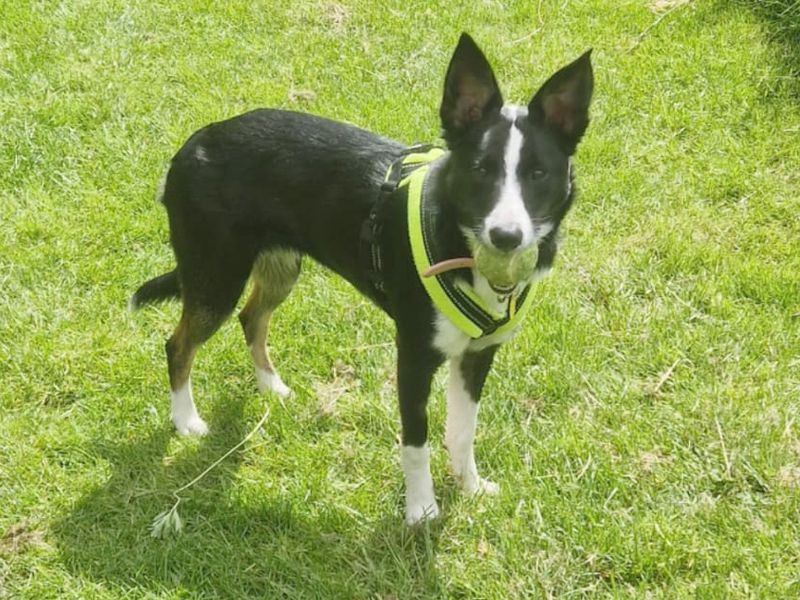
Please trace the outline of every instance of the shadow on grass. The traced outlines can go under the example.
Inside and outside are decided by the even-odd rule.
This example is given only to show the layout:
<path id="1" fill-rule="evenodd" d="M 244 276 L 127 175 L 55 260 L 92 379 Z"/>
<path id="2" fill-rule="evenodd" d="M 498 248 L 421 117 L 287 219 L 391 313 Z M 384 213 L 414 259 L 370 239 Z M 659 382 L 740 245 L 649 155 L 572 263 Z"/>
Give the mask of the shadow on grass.
<path id="1" fill-rule="evenodd" d="M 742 6 L 749 10 L 762 21 L 771 40 L 779 46 L 781 57 L 793 78 L 800 76 L 800 2 L 796 0 L 735 0 L 735 5 Z M 795 80 L 792 90 L 795 94 L 800 93 L 800 87 Z"/>
<path id="2" fill-rule="evenodd" d="M 113 592 L 138 595 L 171 595 L 201 597 L 322 598 L 384 596 L 429 598 L 444 595 L 433 565 L 441 524 L 413 534 L 406 529 L 395 507 L 387 507 L 386 517 L 379 522 L 353 525 L 351 516 L 335 509 L 312 516 L 305 506 L 293 503 L 280 493 L 280 485 L 242 503 L 232 496 L 234 476 L 246 454 L 235 453 L 184 494 L 179 511 L 185 522 L 183 534 L 158 540 L 149 534 L 152 518 L 172 504 L 171 491 L 192 479 L 244 436 L 242 402 L 219 397 L 209 421 L 213 432 L 195 444 L 186 441 L 173 462 L 164 461 L 174 431 L 166 427 L 152 432 L 146 439 L 129 438 L 121 442 L 100 440 L 92 452 L 109 460 L 113 472 L 105 484 L 87 494 L 53 529 L 63 564 L 74 575 Z"/>

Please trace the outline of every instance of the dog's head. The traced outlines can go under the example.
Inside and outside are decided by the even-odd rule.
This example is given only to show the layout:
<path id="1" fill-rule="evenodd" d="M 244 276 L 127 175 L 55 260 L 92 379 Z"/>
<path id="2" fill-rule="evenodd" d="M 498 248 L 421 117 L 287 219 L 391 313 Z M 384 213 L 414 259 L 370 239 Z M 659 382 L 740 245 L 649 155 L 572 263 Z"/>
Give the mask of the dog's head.
<path id="1" fill-rule="evenodd" d="M 440 113 L 444 136 L 451 153 L 446 179 L 449 197 L 454 202 L 459 224 L 466 235 L 475 237 L 484 244 L 506 252 L 523 251 L 556 229 L 572 203 L 570 160 L 589 122 L 588 110 L 593 88 L 593 75 L 589 51 L 551 76 L 533 96 L 527 107 L 504 105 L 493 71 L 479 48 L 467 34 L 462 34 L 447 71 Z"/>

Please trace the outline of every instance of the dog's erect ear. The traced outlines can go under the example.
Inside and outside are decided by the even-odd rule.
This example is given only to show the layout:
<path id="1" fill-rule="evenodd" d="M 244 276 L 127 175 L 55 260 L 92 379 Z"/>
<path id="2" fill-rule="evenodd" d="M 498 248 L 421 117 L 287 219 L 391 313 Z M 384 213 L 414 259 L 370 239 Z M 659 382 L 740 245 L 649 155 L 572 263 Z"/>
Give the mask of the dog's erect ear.
<path id="1" fill-rule="evenodd" d="M 529 115 L 532 120 L 543 123 L 557 134 L 567 154 L 572 154 L 586 129 L 589 122 L 588 110 L 593 90 L 593 74 L 590 49 L 575 61 L 561 69 L 548 79 L 529 103 Z"/>
<path id="2" fill-rule="evenodd" d="M 487 115 L 501 108 L 503 101 L 491 67 L 481 51 L 469 35 L 462 33 L 449 65 L 445 79 L 444 93 L 440 113 L 445 139 L 452 141 L 474 124 L 481 121 Z"/>

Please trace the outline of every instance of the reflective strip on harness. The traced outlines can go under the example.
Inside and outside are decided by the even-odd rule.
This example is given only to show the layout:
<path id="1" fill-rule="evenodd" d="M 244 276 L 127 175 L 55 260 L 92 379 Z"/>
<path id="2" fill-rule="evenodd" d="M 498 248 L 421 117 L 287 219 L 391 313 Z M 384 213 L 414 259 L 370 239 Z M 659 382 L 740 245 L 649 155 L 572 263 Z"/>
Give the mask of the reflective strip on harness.
<path id="1" fill-rule="evenodd" d="M 398 183 L 398 189 L 405 187 L 408 193 L 407 202 L 409 237 L 415 266 L 424 287 L 437 309 L 441 312 L 460 330 L 471 338 L 478 338 L 494 333 L 502 333 L 512 329 L 518 324 L 532 303 L 531 285 L 527 286 L 517 294 L 509 297 L 505 314 L 500 314 L 488 307 L 485 303 L 466 282 L 457 281 L 454 285 L 451 272 L 429 277 L 420 275 L 433 264 L 446 257 L 432 257 L 430 245 L 426 241 L 426 232 L 433 232 L 432 223 L 427 222 L 431 217 L 424 204 L 424 186 L 431 162 L 445 153 L 437 148 L 421 154 L 411 154 L 403 160 L 402 166 L 410 166 L 415 169 Z"/>

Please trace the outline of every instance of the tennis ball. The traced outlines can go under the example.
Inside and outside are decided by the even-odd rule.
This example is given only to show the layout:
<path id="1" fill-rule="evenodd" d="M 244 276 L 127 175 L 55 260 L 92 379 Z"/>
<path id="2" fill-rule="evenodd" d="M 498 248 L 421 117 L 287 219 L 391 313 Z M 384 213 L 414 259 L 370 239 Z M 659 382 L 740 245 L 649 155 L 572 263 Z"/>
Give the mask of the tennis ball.
<path id="1" fill-rule="evenodd" d="M 533 245 L 521 251 L 512 253 L 502 252 L 476 241 L 474 241 L 471 249 L 477 270 L 486 277 L 491 284 L 497 287 L 506 288 L 511 287 L 526 279 L 530 278 L 534 271 L 538 256 L 537 247 Z"/>

